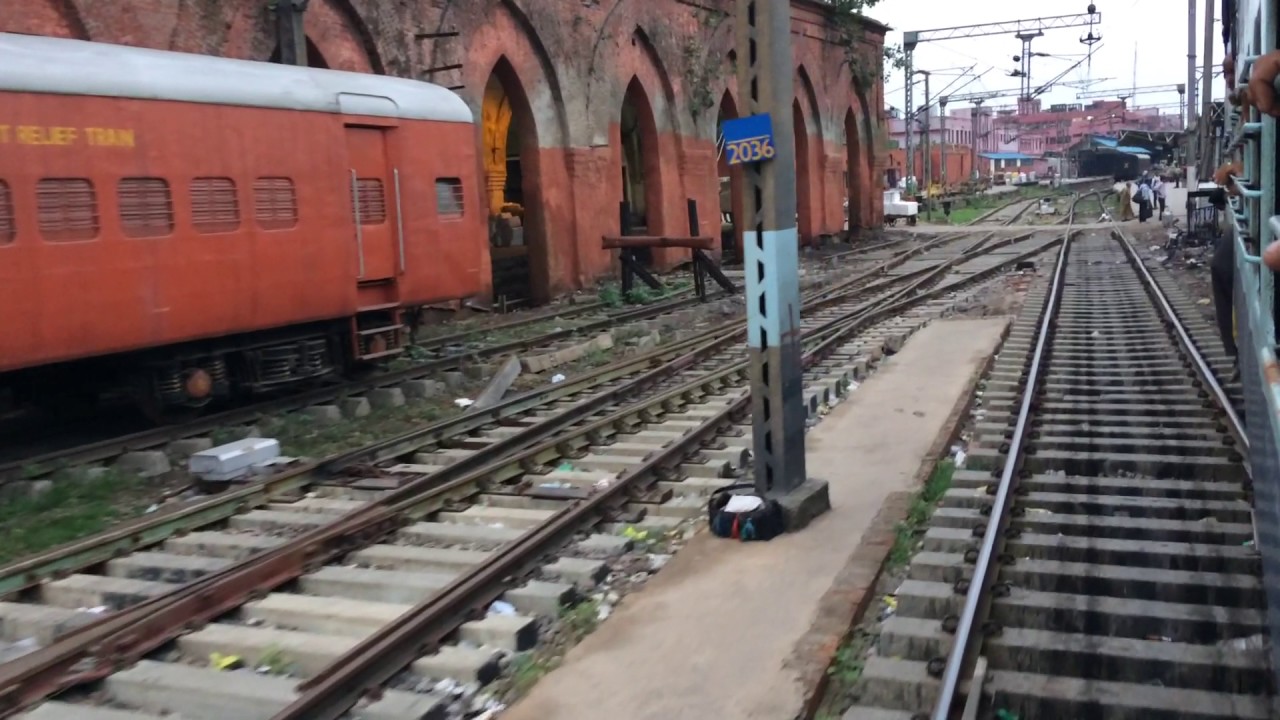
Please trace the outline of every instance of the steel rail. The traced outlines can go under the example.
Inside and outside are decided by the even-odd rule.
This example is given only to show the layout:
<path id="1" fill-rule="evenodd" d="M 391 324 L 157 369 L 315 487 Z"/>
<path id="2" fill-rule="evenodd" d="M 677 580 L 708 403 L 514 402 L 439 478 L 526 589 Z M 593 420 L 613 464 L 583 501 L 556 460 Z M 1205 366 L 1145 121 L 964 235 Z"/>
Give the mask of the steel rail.
<path id="1" fill-rule="evenodd" d="M 968 667 L 975 623 L 989 600 L 989 589 L 994 580 L 992 563 L 1008 522 L 1007 507 L 1015 489 L 1014 482 L 1023 460 L 1022 447 L 1030 425 L 1029 421 L 1062 293 L 1075 209 L 1079 196 L 1071 207 L 1054 271 L 1025 385 L 1013 434 L 977 559 L 967 590 L 965 602 L 955 633 L 955 639 L 943 670 L 937 699 L 931 720 L 949 720 L 964 670 Z"/>
<path id="2" fill-rule="evenodd" d="M 191 505 L 161 512 L 125 524 L 94 538 L 78 541 L 0 568 L 0 597 L 4 597 L 61 574 L 73 572 L 162 541 L 179 532 L 191 530 L 229 518 L 245 507 L 255 507 L 312 483 L 316 477 L 332 477 L 337 471 L 361 464 L 371 464 L 514 417 L 535 408 L 670 362 L 694 351 L 704 358 L 713 355 L 727 345 L 726 337 L 741 333 L 741 322 L 729 321 L 710 331 L 710 338 L 703 336 L 653 350 L 641 356 L 622 361 L 565 382 L 530 391 L 508 399 L 491 408 L 443 420 L 394 438 L 298 467 L 249 485 Z M 872 278 L 919 253 L 916 248 L 844 283 L 849 285 Z M 807 313 L 846 300 L 848 295 L 814 300 L 804 308 Z M 848 293 L 876 291 L 880 286 L 854 288 Z M 889 279 L 881 284 L 893 284 L 909 276 Z"/>
<path id="3" fill-rule="evenodd" d="M 491 560 L 475 567 L 455 579 L 453 583 L 370 636 L 301 685 L 302 696 L 270 720 L 339 720 L 370 691 L 375 691 L 425 651 L 436 646 L 466 618 L 502 593 L 517 576 L 558 541 L 593 519 L 618 494 L 647 479 L 658 479 L 663 464 L 670 464 L 735 416 L 739 418 L 751 408 L 749 393 L 675 443 L 648 457 L 643 465 L 624 475 L 603 491 L 563 509 L 545 523 L 505 546 Z M 829 338 L 804 354 L 802 364 L 806 370 L 818 362 L 850 334 L 912 308 L 921 297 L 872 310 L 849 322 L 844 334 Z M 983 279 L 1023 259 L 1021 255 L 956 283 L 934 290 L 936 294 Z M 1042 246 L 1030 254 L 1037 255 L 1048 246 Z"/>
<path id="4" fill-rule="evenodd" d="M 540 445 L 521 452 L 519 458 L 505 458 L 441 485 L 437 473 L 422 477 L 378 501 L 346 515 L 327 526 L 309 532 L 280 547 L 259 554 L 73 632 L 49 646 L 0 667 L 0 711 L 5 717 L 68 687 L 98 679 L 155 649 L 189 627 L 210 621 L 255 597 L 366 544 L 375 542 L 400 528 L 408 519 L 390 503 L 411 504 L 417 517 L 442 509 L 446 503 L 480 492 L 489 478 L 514 469 L 522 472 L 564 448 L 565 437 L 554 437 Z M 714 392 L 732 375 L 745 381 L 745 362 L 615 413 L 573 432 L 578 439 L 595 437 L 644 422 L 649 409 L 665 407 L 699 388 L 710 387 Z M 979 280 L 1020 259 L 1015 258 L 896 307 L 879 309 L 849 323 L 845 332 L 855 332 L 862 323 L 909 306 L 916 301 Z M 833 348 L 834 336 L 821 343 L 823 348 Z"/>
<path id="5" fill-rule="evenodd" d="M 1211 395 L 1227 418 L 1228 430 L 1243 450 L 1241 461 L 1248 467 L 1249 442 L 1242 419 L 1238 415 L 1227 393 L 1206 361 L 1170 303 L 1167 296 L 1141 260 L 1139 253 L 1117 223 L 1113 219 L 1113 237 L 1119 241 L 1130 261 L 1137 271 L 1153 301 L 1164 315 L 1170 329 L 1173 333 Z"/>
<path id="6" fill-rule="evenodd" d="M 348 381 L 336 387 L 325 387 L 308 390 L 199 418 L 181 424 L 146 430 L 14 460 L 0 461 L 0 479 L 21 471 L 29 477 L 52 472 L 56 464 L 93 462 L 111 458 L 128 451 L 147 449 L 176 440 L 206 433 L 227 425 L 250 422 L 265 415 L 291 410 L 452 369 L 467 361 L 500 356 L 515 351 L 522 351 L 558 340 L 699 304 L 695 298 L 678 299 L 612 314 L 598 321 L 426 361 L 405 369 L 382 373 L 370 378 Z M 893 268 L 916 255 L 948 240 L 940 239 L 910 249 L 850 280 L 839 283 L 835 289 L 846 287 L 861 279 Z M 431 347 L 444 347 L 451 339 L 495 331 L 493 326 L 433 340 Z M 733 297 L 718 291 L 713 298 Z M 832 294 L 829 289 L 822 292 L 826 295 Z"/>
<path id="7" fill-rule="evenodd" d="M 956 639 L 944 667 L 938 698 L 931 716 L 932 720 L 950 720 L 965 670 L 980 651 L 974 636 L 975 622 L 988 614 L 995 574 L 992 570 L 992 559 L 1001 551 L 1009 517 L 1009 500 L 1017 490 L 1016 485 L 1024 456 L 1023 449 L 1054 326 L 1064 291 L 1064 281 L 1070 244 L 1067 240 L 1062 247 L 1045 307 L 1015 426 L 972 576 L 969 582 L 965 604 L 955 631 Z M 1167 331 L 1173 335 L 1228 421 L 1228 430 L 1247 451 L 1248 443 L 1243 424 L 1224 390 L 1157 282 L 1145 266 L 1139 254 L 1113 218 L 1111 235 L 1122 247 L 1131 266 L 1142 282 L 1152 302 L 1162 315 Z M 1072 207 L 1072 219 L 1077 204 L 1086 197 L 1095 197 L 1102 203 L 1101 195 L 1095 191 L 1077 198 Z M 981 692 L 981 688 L 970 688 L 969 693 Z M 1067 236 L 1072 234 L 1069 220 Z M 1247 452 L 1241 458 L 1247 464 Z"/>
<path id="8" fill-rule="evenodd" d="M 382 372 L 368 378 L 346 381 L 336 386 L 315 388 L 225 411 L 176 425 L 139 431 L 125 436 L 105 439 L 66 449 L 47 452 L 19 459 L 0 462 L 0 478 L 22 470 L 28 478 L 53 472 L 52 463 L 86 463 L 108 459 L 128 451 L 145 449 L 183 438 L 204 433 L 232 424 L 250 422 L 266 415 L 295 409 L 454 369 L 465 363 L 533 349 L 547 343 L 609 328 L 621 323 L 658 315 L 696 303 L 696 297 L 670 303 L 646 306 L 582 325 L 473 349 L 453 355 L 429 359 L 405 369 Z"/>

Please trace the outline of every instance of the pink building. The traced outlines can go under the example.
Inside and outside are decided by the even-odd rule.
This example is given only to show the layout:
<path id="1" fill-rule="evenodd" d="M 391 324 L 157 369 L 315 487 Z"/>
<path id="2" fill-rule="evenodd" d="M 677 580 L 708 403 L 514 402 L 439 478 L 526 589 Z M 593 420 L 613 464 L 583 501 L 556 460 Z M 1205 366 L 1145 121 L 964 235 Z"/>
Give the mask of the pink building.
<path id="1" fill-rule="evenodd" d="M 1038 98 L 1007 106 L 980 106 L 948 109 L 945 139 L 950 146 L 967 146 L 978 153 L 1013 154 L 1035 158 L 1036 171 L 1045 172 L 1050 166 L 1049 159 L 1062 157 L 1066 150 L 1086 136 L 1096 135 L 1117 136 L 1121 130 L 1166 131 L 1180 129 L 1181 121 L 1177 114 L 1161 114 L 1157 108 L 1128 108 L 1125 100 L 1096 100 L 1087 104 L 1077 103 L 1055 104 L 1044 110 Z M 905 147 L 905 123 L 899 110 L 889 109 L 888 116 L 890 138 L 900 148 Z M 938 144 L 944 140 L 940 117 L 935 108 L 929 118 L 931 143 Z M 913 143 L 923 144 L 923 116 L 917 118 Z"/>

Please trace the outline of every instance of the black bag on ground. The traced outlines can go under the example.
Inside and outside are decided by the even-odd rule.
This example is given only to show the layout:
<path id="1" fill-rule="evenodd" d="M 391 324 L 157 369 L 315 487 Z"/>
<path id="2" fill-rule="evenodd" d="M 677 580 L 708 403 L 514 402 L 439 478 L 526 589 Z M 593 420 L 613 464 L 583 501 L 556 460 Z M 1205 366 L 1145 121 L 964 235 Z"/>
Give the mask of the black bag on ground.
<path id="1" fill-rule="evenodd" d="M 754 484 L 738 483 L 718 489 L 711 495 L 708 506 L 710 529 L 716 536 L 744 541 L 768 541 L 781 534 L 784 529 L 782 509 L 776 501 L 761 497 L 754 492 L 736 492 L 746 490 L 754 491 Z M 756 503 L 748 501 L 743 504 L 755 506 L 737 513 L 729 508 L 730 502 L 736 496 L 753 499 Z"/>

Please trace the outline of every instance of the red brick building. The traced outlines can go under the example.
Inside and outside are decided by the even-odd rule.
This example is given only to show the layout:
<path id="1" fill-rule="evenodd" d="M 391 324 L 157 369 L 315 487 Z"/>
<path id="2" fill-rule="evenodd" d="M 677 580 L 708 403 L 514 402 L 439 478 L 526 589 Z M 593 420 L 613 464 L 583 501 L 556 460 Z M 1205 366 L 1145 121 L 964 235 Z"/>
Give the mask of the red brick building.
<path id="1" fill-rule="evenodd" d="M 495 270 L 515 268 L 537 302 L 590 283 L 609 272 L 614 260 L 600 238 L 619 230 L 619 200 L 630 201 L 636 223 L 652 234 L 687 234 L 686 198 L 698 201 L 702 234 L 719 234 L 720 178 L 732 175 L 717 158 L 717 124 L 736 115 L 733 0 L 327 0 L 310 0 L 303 15 L 310 65 L 421 78 L 456 88 L 475 110 L 485 166 Z M 822 0 L 792 0 L 800 235 L 803 241 L 843 233 L 847 198 L 853 229 L 880 224 L 883 120 L 882 49 L 886 28 L 872 21 L 837 20 Z M 48 35 L 267 61 L 277 53 L 274 15 L 267 0 L 22 0 L 0 0 L 0 31 Z M 653 258 L 660 267 L 675 264 L 686 251 L 658 250 Z M 430 37 L 453 30 L 457 37 Z"/>

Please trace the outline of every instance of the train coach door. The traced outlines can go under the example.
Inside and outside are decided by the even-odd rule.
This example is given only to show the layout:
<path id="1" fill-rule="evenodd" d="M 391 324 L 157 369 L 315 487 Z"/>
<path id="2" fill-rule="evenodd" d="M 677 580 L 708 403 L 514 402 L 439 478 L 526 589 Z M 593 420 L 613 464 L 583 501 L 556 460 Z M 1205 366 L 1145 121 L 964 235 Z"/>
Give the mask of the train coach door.
<path id="1" fill-rule="evenodd" d="M 359 261 L 358 280 L 363 283 L 394 278 L 401 258 L 397 195 L 397 179 L 388 167 L 385 131 L 381 129 L 349 126 L 345 129 L 350 167 L 347 180 L 352 198 L 356 249 Z"/>

